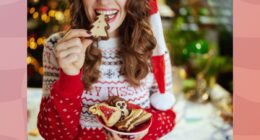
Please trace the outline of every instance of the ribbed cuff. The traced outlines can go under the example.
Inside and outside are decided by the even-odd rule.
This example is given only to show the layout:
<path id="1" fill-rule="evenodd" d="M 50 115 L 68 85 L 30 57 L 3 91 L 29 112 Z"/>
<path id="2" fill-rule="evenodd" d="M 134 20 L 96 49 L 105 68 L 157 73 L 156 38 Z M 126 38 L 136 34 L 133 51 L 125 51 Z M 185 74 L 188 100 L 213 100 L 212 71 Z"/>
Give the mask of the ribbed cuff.
<path id="1" fill-rule="evenodd" d="M 74 95 L 80 91 L 78 90 L 83 90 L 83 84 L 81 80 L 81 79 L 83 72 L 81 69 L 80 72 L 78 75 L 68 75 L 63 72 L 64 71 L 60 69 L 59 84 L 61 92 L 62 90 L 62 95 L 60 96 L 65 97 L 74 97 L 74 96 L 76 97 L 77 95 Z"/>

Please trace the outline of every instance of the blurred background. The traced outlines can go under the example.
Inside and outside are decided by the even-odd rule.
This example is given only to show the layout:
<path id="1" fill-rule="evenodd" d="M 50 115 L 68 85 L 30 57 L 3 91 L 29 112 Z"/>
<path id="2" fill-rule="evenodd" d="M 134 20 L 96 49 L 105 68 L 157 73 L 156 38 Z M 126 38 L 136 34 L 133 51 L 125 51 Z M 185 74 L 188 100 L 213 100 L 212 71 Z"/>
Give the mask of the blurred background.
<path id="1" fill-rule="evenodd" d="M 233 29 L 232 0 L 158 0 L 159 8 L 163 24 L 166 42 L 171 56 L 173 71 L 173 81 L 174 91 L 177 101 L 174 109 L 177 114 L 177 122 L 176 127 L 173 132 L 162 139 L 166 140 L 170 139 L 181 140 L 228 140 L 233 139 L 233 129 L 232 125 L 233 115 L 232 110 L 233 106 L 232 102 L 233 90 Z M 47 37 L 53 33 L 68 29 L 70 20 L 69 5 L 68 0 L 49 0 L 45 1 L 35 0 L 28 0 L 28 45 L 27 49 L 28 99 L 28 139 L 42 139 L 39 134 L 36 128 L 36 116 L 38 112 L 41 94 L 42 76 L 44 72 L 42 64 L 42 53 L 44 43 Z"/>

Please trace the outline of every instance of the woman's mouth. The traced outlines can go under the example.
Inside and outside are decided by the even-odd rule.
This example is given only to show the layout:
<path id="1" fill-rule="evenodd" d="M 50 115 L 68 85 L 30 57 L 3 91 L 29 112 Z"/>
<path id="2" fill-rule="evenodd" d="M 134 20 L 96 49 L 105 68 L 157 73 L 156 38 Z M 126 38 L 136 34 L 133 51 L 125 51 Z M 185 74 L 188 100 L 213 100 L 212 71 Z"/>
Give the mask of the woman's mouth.
<path id="1" fill-rule="evenodd" d="M 118 14 L 119 10 L 113 9 L 96 9 L 95 11 L 97 15 L 98 15 L 102 14 L 107 16 L 108 20 L 107 22 L 109 23 L 113 22 L 116 18 Z"/>

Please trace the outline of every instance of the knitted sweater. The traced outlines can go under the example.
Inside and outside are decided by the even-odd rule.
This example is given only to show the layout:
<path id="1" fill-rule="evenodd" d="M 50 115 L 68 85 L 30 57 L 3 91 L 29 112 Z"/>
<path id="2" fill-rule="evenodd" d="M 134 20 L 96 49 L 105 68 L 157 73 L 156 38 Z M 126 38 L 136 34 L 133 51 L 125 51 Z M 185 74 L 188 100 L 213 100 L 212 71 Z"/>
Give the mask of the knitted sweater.
<path id="1" fill-rule="evenodd" d="M 141 81 L 141 85 L 136 88 L 132 87 L 126 80 L 120 69 L 122 62 L 119 52 L 119 38 L 111 38 L 106 41 L 98 41 L 98 47 L 101 51 L 102 55 L 102 63 L 99 68 L 100 76 L 97 82 L 93 84 L 89 90 L 84 90 L 82 80 L 81 82 L 82 74 L 82 70 L 79 75 L 71 76 L 66 75 L 61 69 L 60 71 L 55 54 L 55 49 L 56 43 L 62 36 L 61 32 L 53 35 L 48 39 L 44 48 L 43 57 L 44 74 L 43 79 L 43 95 L 41 103 L 40 110 L 38 117 L 38 127 L 42 136 L 46 139 L 52 139 L 57 136 L 57 139 L 74 139 L 80 135 L 79 130 L 83 132 L 85 130 L 101 130 L 101 125 L 96 121 L 95 117 L 88 112 L 88 108 L 92 105 L 107 100 L 109 96 L 119 96 L 134 104 L 136 104 L 144 108 L 151 108 L 149 98 L 151 94 L 158 92 L 158 88 L 152 72 L 149 72 L 147 76 Z M 167 67 L 166 72 L 166 90 L 172 93 L 171 67 L 168 53 L 165 58 Z"/>

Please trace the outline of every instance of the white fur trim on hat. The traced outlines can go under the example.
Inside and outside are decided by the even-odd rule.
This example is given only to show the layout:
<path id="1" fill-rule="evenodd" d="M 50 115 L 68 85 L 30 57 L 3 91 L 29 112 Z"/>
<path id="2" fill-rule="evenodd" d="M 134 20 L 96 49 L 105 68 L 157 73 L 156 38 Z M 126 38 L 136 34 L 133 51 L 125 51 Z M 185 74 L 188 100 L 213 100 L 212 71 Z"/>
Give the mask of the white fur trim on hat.
<path id="1" fill-rule="evenodd" d="M 172 108 L 175 103 L 175 101 L 176 101 L 174 96 L 173 93 L 171 93 L 167 92 L 163 94 L 159 93 L 156 93 L 152 94 L 150 98 L 152 106 L 156 109 L 158 110 L 165 111 Z"/>
<path id="2" fill-rule="evenodd" d="M 150 22 L 152 30 L 157 42 L 157 46 L 156 47 L 153 51 L 153 56 L 157 56 L 164 55 L 167 50 L 167 49 L 164 36 L 162 22 L 161 23 L 161 18 L 159 12 L 156 13 L 150 16 Z"/>

